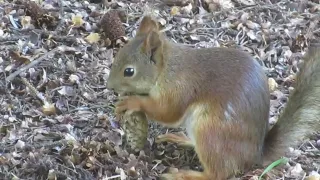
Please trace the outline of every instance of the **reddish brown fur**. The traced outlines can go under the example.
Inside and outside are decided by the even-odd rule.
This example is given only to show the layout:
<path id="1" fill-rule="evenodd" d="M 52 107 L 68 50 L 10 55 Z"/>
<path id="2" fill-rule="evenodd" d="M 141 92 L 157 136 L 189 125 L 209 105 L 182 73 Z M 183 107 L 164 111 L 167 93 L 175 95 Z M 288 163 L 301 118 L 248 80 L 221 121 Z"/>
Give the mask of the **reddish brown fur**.
<path id="1" fill-rule="evenodd" d="M 191 140 L 182 132 L 181 131 L 179 135 L 171 133 L 168 133 L 158 136 L 155 141 L 157 143 L 166 142 L 170 142 L 177 143 L 179 146 L 194 147 L 194 146 Z"/>
<path id="2" fill-rule="evenodd" d="M 140 24 L 139 29 L 137 33 L 137 36 L 142 35 L 148 34 L 153 31 L 157 31 L 158 29 L 158 23 L 155 22 L 151 17 L 147 16 L 145 17 L 144 17 Z"/>
<path id="3" fill-rule="evenodd" d="M 186 171 L 163 175 L 167 179 L 193 180 L 226 179 L 234 175 L 239 171 L 246 171 L 254 165 L 262 163 L 265 139 L 268 129 L 269 101 L 269 91 L 266 77 L 260 65 L 247 54 L 238 50 L 225 48 L 196 49 L 169 42 L 159 33 L 156 23 L 149 17 L 145 17 L 141 23 L 138 34 L 127 46 L 120 50 L 115 61 L 116 67 L 111 70 L 107 86 L 117 91 L 128 91 L 140 94 L 148 90 L 148 96 L 129 96 L 117 103 L 116 113 L 126 110 L 137 110 L 145 112 L 149 118 L 172 127 L 185 124 L 190 140 L 185 142 L 192 142 L 196 152 L 204 169 L 204 172 Z M 121 77 L 118 71 L 131 64 L 135 64 L 137 71 L 146 71 L 141 77 L 137 76 L 133 79 Z M 141 49 L 154 50 L 153 56 L 144 55 L 140 56 L 129 56 L 135 52 L 145 53 Z M 147 81 L 148 86 L 138 90 L 139 82 Z M 145 68 L 146 64 L 155 71 L 151 74 Z M 152 38 L 152 48 L 149 42 Z M 178 141 L 182 139 L 177 137 Z"/>

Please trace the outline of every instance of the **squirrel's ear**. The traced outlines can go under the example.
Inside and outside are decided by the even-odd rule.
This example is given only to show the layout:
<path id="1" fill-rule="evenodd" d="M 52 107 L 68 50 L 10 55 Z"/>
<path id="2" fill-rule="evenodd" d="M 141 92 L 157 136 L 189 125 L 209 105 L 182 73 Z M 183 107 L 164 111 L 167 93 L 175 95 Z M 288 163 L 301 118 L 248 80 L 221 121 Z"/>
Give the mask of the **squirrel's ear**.
<path id="1" fill-rule="evenodd" d="M 158 53 L 158 56 L 162 56 L 162 51 L 162 47 L 163 43 L 160 36 L 159 28 L 157 22 L 153 20 L 150 16 L 145 16 L 142 20 L 139 29 L 137 33 L 137 35 L 144 35 L 145 37 L 143 41 L 141 49 L 142 53 L 149 54 L 151 54 L 151 59 L 149 59 L 159 65 L 161 64 L 160 59 L 163 59 L 161 58 L 154 58 L 154 57 L 156 50 L 160 50 L 161 52 L 161 53 Z"/>
<path id="2" fill-rule="evenodd" d="M 154 53 L 158 48 L 162 48 L 162 41 L 161 41 L 159 33 L 152 31 L 148 33 L 146 38 L 144 40 L 141 49 L 143 53 Z"/>
<path id="3" fill-rule="evenodd" d="M 144 16 L 140 24 L 139 28 L 137 32 L 137 35 L 139 35 L 146 34 L 144 35 L 151 33 L 153 31 L 158 32 L 159 30 L 158 23 L 155 21 L 149 16 Z"/>

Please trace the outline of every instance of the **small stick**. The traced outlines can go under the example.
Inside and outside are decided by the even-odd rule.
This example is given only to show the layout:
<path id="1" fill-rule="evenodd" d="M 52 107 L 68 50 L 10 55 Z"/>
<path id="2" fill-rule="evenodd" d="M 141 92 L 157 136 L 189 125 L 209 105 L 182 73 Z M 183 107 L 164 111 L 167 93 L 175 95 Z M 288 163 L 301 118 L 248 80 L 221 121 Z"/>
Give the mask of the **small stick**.
<path id="1" fill-rule="evenodd" d="M 62 46 L 57 47 L 43 55 L 37 59 L 32 61 L 30 62 L 32 63 L 30 63 L 18 70 L 9 75 L 6 79 L 6 81 L 11 81 L 17 76 L 21 73 L 30 68 L 36 65 L 46 58 L 48 56 L 54 53 L 59 50 L 63 50 L 64 48 L 64 46 Z"/>

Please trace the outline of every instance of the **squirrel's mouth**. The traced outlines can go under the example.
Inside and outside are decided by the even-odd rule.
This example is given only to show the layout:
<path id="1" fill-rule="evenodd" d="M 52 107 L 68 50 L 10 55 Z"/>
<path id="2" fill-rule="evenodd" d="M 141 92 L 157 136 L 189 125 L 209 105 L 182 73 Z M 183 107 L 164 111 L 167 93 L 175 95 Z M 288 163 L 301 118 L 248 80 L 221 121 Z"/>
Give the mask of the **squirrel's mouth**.
<path id="1" fill-rule="evenodd" d="M 116 96 L 130 96 L 135 95 L 146 96 L 150 95 L 147 93 L 143 93 L 139 94 L 131 92 L 120 92 L 116 94 L 118 95 Z"/>

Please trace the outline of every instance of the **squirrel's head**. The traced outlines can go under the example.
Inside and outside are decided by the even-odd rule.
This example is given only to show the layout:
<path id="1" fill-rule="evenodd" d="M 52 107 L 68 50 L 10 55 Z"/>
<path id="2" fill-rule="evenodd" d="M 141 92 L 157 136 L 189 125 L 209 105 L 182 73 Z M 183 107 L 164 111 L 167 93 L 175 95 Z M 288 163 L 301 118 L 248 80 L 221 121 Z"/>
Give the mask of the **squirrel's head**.
<path id="1" fill-rule="evenodd" d="M 120 49 L 116 56 L 115 56 L 107 82 L 107 88 L 113 90 L 118 93 L 127 93 L 144 94 L 148 94 L 150 90 L 155 84 L 159 74 L 160 74 L 163 69 L 163 40 L 160 36 L 159 28 L 157 22 L 153 20 L 150 16 L 145 16 L 142 20 L 139 28 L 137 32 L 136 36 Z"/>

